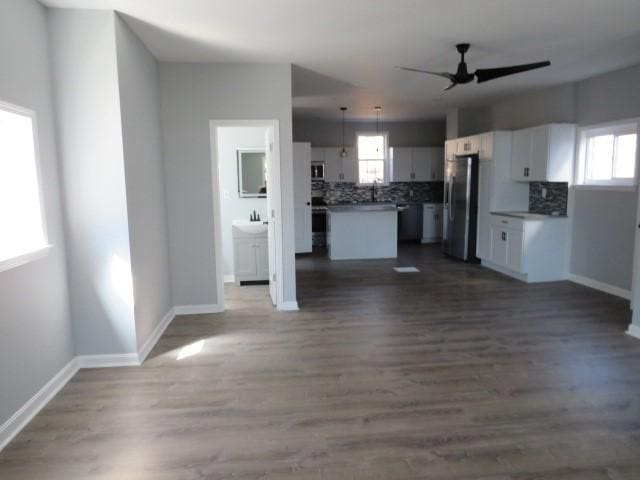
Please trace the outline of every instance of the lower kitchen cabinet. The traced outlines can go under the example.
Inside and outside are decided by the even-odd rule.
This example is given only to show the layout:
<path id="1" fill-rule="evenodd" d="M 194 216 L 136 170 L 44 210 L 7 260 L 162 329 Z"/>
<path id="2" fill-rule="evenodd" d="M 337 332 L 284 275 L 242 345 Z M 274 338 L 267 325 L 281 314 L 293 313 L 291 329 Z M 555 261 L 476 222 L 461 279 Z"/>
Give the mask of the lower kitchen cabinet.
<path id="1" fill-rule="evenodd" d="M 523 218 L 516 218 L 507 215 L 491 214 L 490 236 L 491 240 L 489 259 L 482 262 L 486 266 L 507 274 L 524 281 L 533 282 L 553 281 L 565 279 L 567 275 L 568 257 L 568 219 L 564 217 L 555 217 L 540 215 L 525 214 Z"/>
<path id="2" fill-rule="evenodd" d="M 443 205 L 440 203 L 423 203 L 422 235 L 421 242 L 423 243 L 434 243 L 438 242 L 442 239 L 443 221 Z"/>

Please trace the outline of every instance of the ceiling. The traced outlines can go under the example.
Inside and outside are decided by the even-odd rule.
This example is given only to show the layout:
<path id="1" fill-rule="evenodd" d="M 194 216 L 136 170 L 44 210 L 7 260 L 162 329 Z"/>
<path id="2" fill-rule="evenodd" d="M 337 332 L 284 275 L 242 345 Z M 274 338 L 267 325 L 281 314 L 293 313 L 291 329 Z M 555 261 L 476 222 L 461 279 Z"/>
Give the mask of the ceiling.
<path id="1" fill-rule="evenodd" d="M 40 0 L 48 6 L 70 8 L 111 9 L 119 11 L 156 57 L 163 61 L 216 62 L 273 62 L 293 63 L 294 116 L 338 118 L 340 104 L 349 107 L 348 118 L 367 119 L 374 117 L 373 105 L 382 105 L 384 120 L 440 119 L 449 108 L 480 104 L 496 97 L 535 87 L 542 87 L 586 78 L 597 74 L 640 63 L 640 0 L 242 0 Z M 441 90 L 449 83 L 444 79 L 400 70 L 393 67 L 401 65 L 440 71 L 454 71 L 459 58 L 454 46 L 460 42 L 470 42 L 472 46 L 467 58 L 470 70 L 551 59 L 552 67 L 480 84 L 460 85 L 448 93 Z"/>

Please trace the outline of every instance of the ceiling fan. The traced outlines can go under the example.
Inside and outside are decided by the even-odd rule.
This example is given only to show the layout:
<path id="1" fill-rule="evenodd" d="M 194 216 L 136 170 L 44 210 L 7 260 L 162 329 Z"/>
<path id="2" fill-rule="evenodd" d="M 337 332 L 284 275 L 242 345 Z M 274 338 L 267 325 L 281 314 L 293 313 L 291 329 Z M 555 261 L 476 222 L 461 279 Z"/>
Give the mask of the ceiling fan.
<path id="1" fill-rule="evenodd" d="M 481 83 L 498 78 L 524 72 L 549 66 L 551 62 L 547 61 L 503 67 L 484 69 L 478 69 L 473 73 L 469 73 L 465 59 L 465 53 L 469 50 L 470 44 L 466 43 L 456 44 L 456 49 L 461 55 L 461 60 L 458 65 L 456 73 L 440 72 L 430 71 L 407 67 L 396 67 L 405 70 L 439 76 L 447 79 L 452 83 L 443 90 L 450 90 L 459 84 L 466 84 L 472 82 L 475 77 L 477 79 L 477 83 Z"/>

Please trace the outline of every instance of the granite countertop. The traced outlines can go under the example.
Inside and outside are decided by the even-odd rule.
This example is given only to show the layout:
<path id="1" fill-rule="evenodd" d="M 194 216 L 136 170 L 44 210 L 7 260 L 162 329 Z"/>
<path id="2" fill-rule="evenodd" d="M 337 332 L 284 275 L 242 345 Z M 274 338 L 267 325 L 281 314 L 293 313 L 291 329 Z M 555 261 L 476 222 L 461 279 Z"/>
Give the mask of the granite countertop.
<path id="1" fill-rule="evenodd" d="M 386 211 L 391 211 L 399 209 L 396 203 L 384 202 L 372 202 L 370 203 L 359 203 L 337 204 L 328 205 L 328 212 L 357 212 Z"/>
<path id="2" fill-rule="evenodd" d="M 543 214 L 527 212 L 519 212 L 489 212 L 493 215 L 497 215 L 521 219 L 526 220 L 533 220 L 556 219 L 564 219 L 568 218 L 567 215 L 559 215 Z"/>

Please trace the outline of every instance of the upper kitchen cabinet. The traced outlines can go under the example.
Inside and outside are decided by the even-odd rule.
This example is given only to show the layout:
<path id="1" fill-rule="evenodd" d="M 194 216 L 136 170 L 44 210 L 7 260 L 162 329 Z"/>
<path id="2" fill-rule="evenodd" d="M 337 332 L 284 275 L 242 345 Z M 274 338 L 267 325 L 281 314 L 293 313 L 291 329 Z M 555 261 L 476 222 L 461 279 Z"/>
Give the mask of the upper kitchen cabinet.
<path id="1" fill-rule="evenodd" d="M 443 149 L 436 147 L 394 147 L 392 150 L 392 181 L 422 182 L 431 181 L 443 181 Z"/>
<path id="2" fill-rule="evenodd" d="M 571 178 L 574 155 L 575 137 L 575 126 L 571 124 L 548 124 L 513 132 L 513 143 L 511 161 L 511 178 L 516 181 L 528 182 L 533 181 L 569 182 Z"/>
<path id="3" fill-rule="evenodd" d="M 445 161 L 449 160 L 453 160 L 453 158 L 457 153 L 457 149 L 458 139 L 451 139 L 453 140 L 449 140 L 445 141 Z"/>
<path id="4" fill-rule="evenodd" d="M 469 137 L 461 138 L 457 139 L 456 148 L 456 155 L 474 154 L 478 154 L 480 150 L 481 142 L 481 136 L 479 135 Z"/>
<path id="5" fill-rule="evenodd" d="M 357 182 L 357 162 L 355 156 L 355 149 L 351 147 L 347 147 L 347 157 L 340 157 L 341 147 L 323 147 L 325 167 L 325 181 L 336 182 Z M 313 151 L 312 153 L 312 161 L 313 159 Z"/>
<path id="6" fill-rule="evenodd" d="M 408 182 L 413 180 L 412 149 L 411 147 L 394 147 L 391 149 L 392 167 L 392 181 L 400 182 L 404 181 Z"/>
<path id="7" fill-rule="evenodd" d="M 444 181 L 444 154 L 442 148 L 432 147 L 414 147 L 412 150 L 412 159 L 414 170 L 414 181 Z"/>

